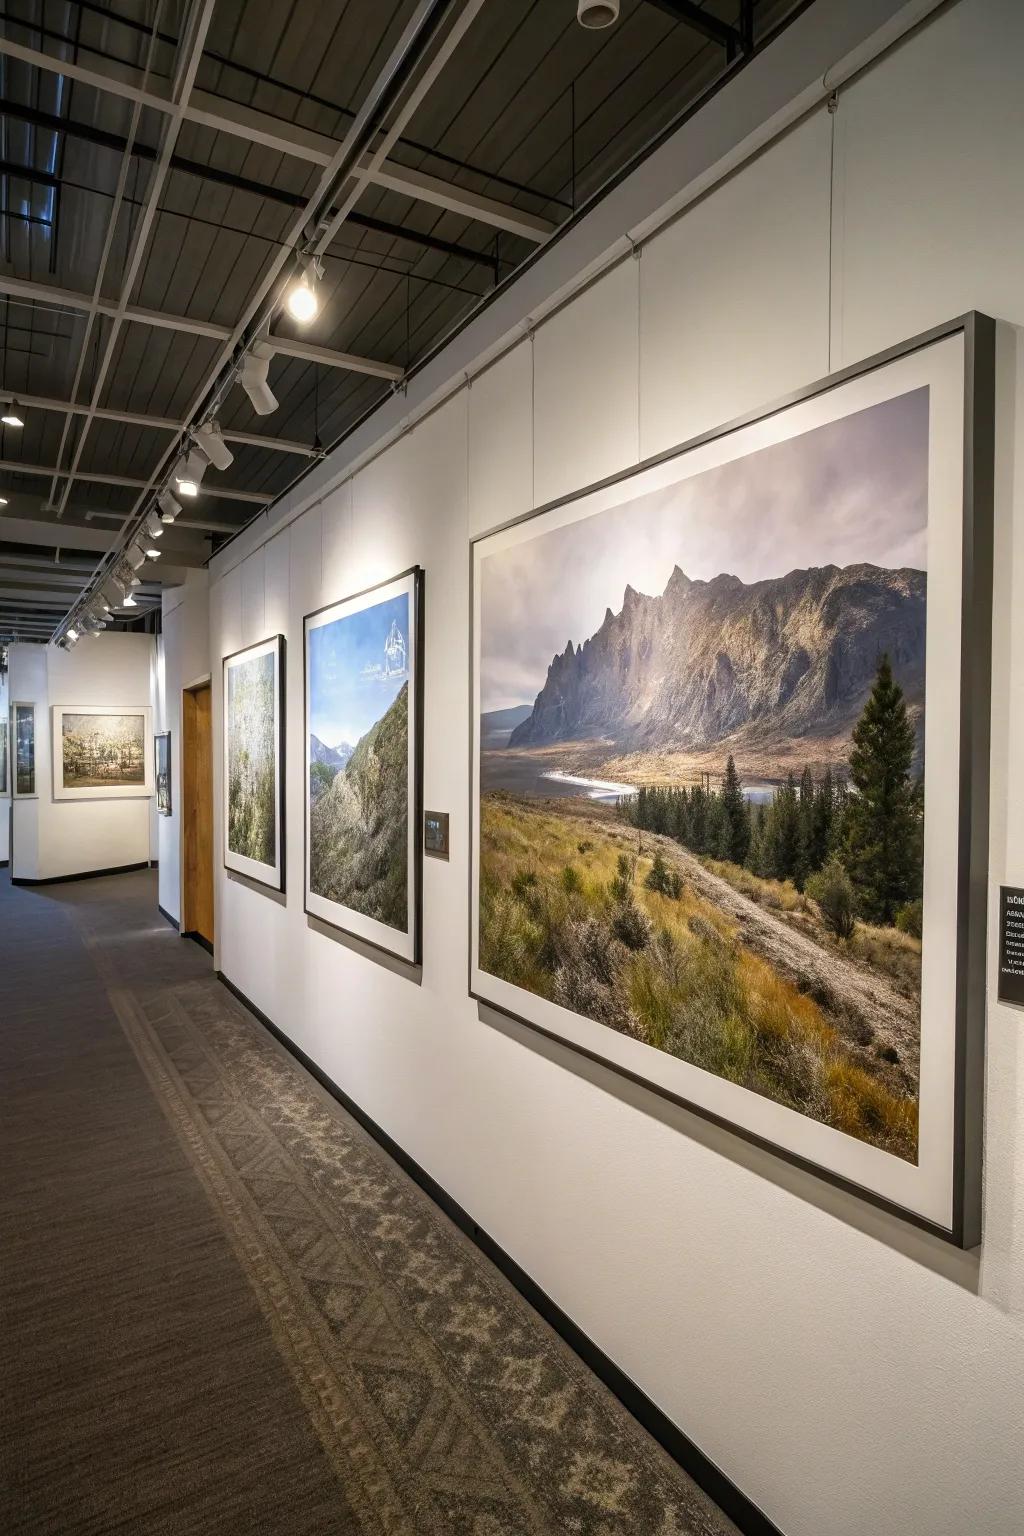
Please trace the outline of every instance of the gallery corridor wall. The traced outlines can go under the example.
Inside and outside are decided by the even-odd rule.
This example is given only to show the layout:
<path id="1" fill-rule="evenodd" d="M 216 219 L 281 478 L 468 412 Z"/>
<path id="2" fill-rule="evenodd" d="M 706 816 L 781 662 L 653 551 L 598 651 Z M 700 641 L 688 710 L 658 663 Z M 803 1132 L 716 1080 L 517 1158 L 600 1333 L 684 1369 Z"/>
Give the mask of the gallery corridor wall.
<path id="1" fill-rule="evenodd" d="M 209 634 L 209 599 L 207 571 L 190 571 L 185 585 L 165 591 L 162 606 L 163 631 L 158 649 L 156 730 L 170 732 L 171 779 L 171 816 L 156 816 L 156 831 L 159 866 L 159 905 L 176 922 L 180 920 L 181 850 L 182 831 L 181 808 L 181 734 L 182 690 L 206 677 L 211 672 Z"/>
<path id="2" fill-rule="evenodd" d="M 1024 777 L 1024 338 L 1024 186 L 1005 171 L 1024 147 L 1024 108 L 1016 82 L 1024 50 L 1024 12 L 1010 0 L 959 0 L 841 91 L 834 115 L 823 104 L 630 257 L 620 262 L 319 503 L 279 529 L 260 525 L 213 561 L 209 596 L 211 661 L 280 632 L 287 637 L 288 900 L 219 872 L 217 965 L 478 1221 L 576 1322 L 790 1536 L 860 1536 L 861 1532 L 1008 1536 L 1017 1529 L 1019 1445 L 1024 1424 L 1024 1049 L 1018 1016 L 991 998 L 988 1012 L 985 1237 L 980 1253 L 959 1254 L 510 1022 L 480 1014 L 467 997 L 468 542 L 470 537 L 973 307 L 1006 321 L 999 334 L 991 882 L 1023 879 L 1024 808 L 1010 788 Z M 422 973 L 384 962 L 307 919 L 302 910 L 303 730 L 302 615 L 419 563 L 425 568 L 425 805 L 451 812 L 452 861 L 424 863 Z M 184 614 L 175 639 L 166 634 L 168 675 L 191 624 Z M 199 619 L 203 594 L 184 600 Z"/>
<path id="3" fill-rule="evenodd" d="M 148 862 L 153 855 L 151 799 L 143 797 L 100 800 L 53 799 L 52 706 L 153 706 L 155 640 L 150 634 L 107 633 L 81 641 L 70 653 L 52 646 L 20 645 L 11 646 L 11 697 L 35 703 L 36 799 L 15 801 L 12 875 L 19 880 L 43 880 Z"/>
<path id="4" fill-rule="evenodd" d="M 13 759 L 9 757 L 9 762 L 6 786 L 0 777 L 0 866 L 9 860 L 9 838 L 11 801 L 9 795 L 5 797 L 2 791 L 6 788 L 9 792 L 13 776 L 13 768 L 9 765 Z M 9 714 L 10 694 L 7 674 L 0 674 L 0 722 L 8 721 Z M 13 745 L 8 741 L 7 752 L 13 754 Z"/>

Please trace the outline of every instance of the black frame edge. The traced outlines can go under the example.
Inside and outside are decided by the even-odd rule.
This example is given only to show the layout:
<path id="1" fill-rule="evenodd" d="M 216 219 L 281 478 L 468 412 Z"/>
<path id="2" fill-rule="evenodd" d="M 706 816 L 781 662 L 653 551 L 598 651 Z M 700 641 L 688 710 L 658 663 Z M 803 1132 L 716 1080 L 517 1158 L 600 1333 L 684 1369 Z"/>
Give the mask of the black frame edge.
<path id="1" fill-rule="evenodd" d="M 339 1085 L 219 969 L 214 976 L 277 1041 L 339 1103 L 462 1232 L 466 1235 L 680 1467 L 687 1473 L 746 1536 L 784 1536 L 779 1527 L 720 1469 L 588 1335 L 416 1160 L 355 1102 Z"/>

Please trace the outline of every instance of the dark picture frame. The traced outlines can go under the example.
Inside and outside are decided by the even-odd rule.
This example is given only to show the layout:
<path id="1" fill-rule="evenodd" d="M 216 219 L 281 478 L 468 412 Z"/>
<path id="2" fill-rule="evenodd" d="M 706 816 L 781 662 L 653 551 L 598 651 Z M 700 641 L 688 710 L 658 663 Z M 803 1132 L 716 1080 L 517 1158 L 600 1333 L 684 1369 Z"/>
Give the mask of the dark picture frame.
<path id="1" fill-rule="evenodd" d="M 421 827 L 423 814 L 425 571 L 417 564 L 390 577 L 319 608 L 303 616 L 303 705 L 304 911 L 307 917 L 358 941 L 362 945 L 417 968 L 422 964 L 422 911 L 423 857 Z M 407 820 L 410 924 L 404 933 L 405 942 L 390 942 L 387 925 L 334 902 L 326 903 L 338 912 L 338 919 L 310 906 L 311 894 L 316 900 L 327 901 L 310 892 L 310 688 L 309 637 L 314 621 L 325 622 L 324 616 L 336 613 L 338 618 L 346 617 L 341 609 L 385 593 L 407 583 L 411 607 L 412 666 L 409 670 L 409 696 L 414 714 L 408 740 L 410 789 Z M 341 914 L 351 910 L 351 920 L 341 920 Z"/>
<path id="2" fill-rule="evenodd" d="M 36 748 L 36 704 L 31 701 L 12 701 L 10 714 L 11 718 L 8 747 L 11 765 L 11 795 L 14 800 L 38 799 Z M 31 779 L 31 788 L 25 790 L 19 789 L 19 729 L 23 719 L 30 721 L 28 736 L 29 749 L 27 771 Z"/>
<path id="3" fill-rule="evenodd" d="M 469 545 L 471 690 L 469 899 L 470 903 L 469 993 L 478 1003 L 566 1047 L 778 1157 L 960 1248 L 973 1248 L 981 1241 L 981 1206 L 988 860 L 993 548 L 993 511 L 996 323 L 988 316 L 972 311 L 911 338 L 607 478 L 537 508 L 472 539 Z M 946 1127 L 950 1158 L 941 1162 L 946 1208 L 940 1218 L 804 1155 L 655 1080 L 623 1061 L 530 1015 L 525 1004 L 534 994 L 515 987 L 525 1006 L 494 995 L 502 987 L 479 968 L 474 948 L 478 921 L 479 835 L 479 686 L 477 565 L 482 545 L 504 533 L 689 454 L 957 337 L 963 340 L 963 489 L 959 607 L 960 657 L 955 827 L 949 835 L 956 848 L 956 867 L 943 872 L 942 883 L 955 887 L 955 986 L 943 1037 L 950 1040 L 952 1126 Z M 595 1024 L 595 1028 L 618 1038 L 610 1026 Z M 664 1054 L 645 1044 L 640 1050 Z"/>
<path id="4" fill-rule="evenodd" d="M 239 875 L 256 885 L 284 894 L 286 890 L 286 697 L 286 639 L 279 633 L 222 657 L 222 704 L 223 818 L 222 865 L 227 872 Z M 276 858 L 273 865 L 240 854 L 229 847 L 230 825 L 229 731 L 228 678 L 232 668 L 258 658 L 262 653 L 274 656 L 275 679 L 273 692 L 275 717 L 274 724 L 276 793 L 274 797 Z"/>
<path id="5" fill-rule="evenodd" d="M 157 813 L 162 816 L 170 817 L 173 813 L 171 754 L 171 731 L 154 732 L 154 792 L 157 805 Z M 161 776 L 166 777 L 166 809 L 160 804 L 160 792 Z"/>

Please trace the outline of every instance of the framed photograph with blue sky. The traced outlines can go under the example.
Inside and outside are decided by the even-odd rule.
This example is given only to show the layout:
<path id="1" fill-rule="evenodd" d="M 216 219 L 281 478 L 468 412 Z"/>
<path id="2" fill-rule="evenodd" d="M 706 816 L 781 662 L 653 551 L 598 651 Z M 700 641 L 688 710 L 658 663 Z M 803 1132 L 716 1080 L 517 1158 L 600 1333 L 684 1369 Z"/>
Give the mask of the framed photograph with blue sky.
<path id="1" fill-rule="evenodd" d="M 308 914 L 411 964 L 420 963 L 421 851 L 418 833 L 422 802 L 422 660 L 423 572 L 418 566 L 393 579 L 306 616 L 304 621 L 306 782 L 305 909 Z"/>
<path id="2" fill-rule="evenodd" d="M 224 831 L 224 864 L 227 869 L 279 892 L 285 890 L 284 824 L 284 674 L 285 640 L 280 634 L 223 658 Z"/>

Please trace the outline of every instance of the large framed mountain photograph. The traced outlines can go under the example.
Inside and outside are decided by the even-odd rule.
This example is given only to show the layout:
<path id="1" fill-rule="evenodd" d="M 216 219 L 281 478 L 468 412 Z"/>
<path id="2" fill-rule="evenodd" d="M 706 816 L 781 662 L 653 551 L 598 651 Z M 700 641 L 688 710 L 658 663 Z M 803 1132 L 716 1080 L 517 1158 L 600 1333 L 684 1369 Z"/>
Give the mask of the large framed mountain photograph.
<path id="1" fill-rule="evenodd" d="M 306 857 L 305 911 L 310 915 L 412 964 L 420 961 L 421 854 L 419 832 L 422 802 L 422 660 L 423 572 L 419 568 L 305 617 Z"/>
<path id="2" fill-rule="evenodd" d="M 224 867 L 274 891 L 285 891 L 284 816 L 285 760 L 284 689 L 285 639 L 279 634 L 230 655 L 223 659 Z"/>
<path id="3" fill-rule="evenodd" d="M 972 315 L 820 382 L 796 396 L 475 541 L 472 556 L 473 743 L 471 992 L 478 999 L 965 1247 L 980 1240 L 980 1089 L 984 1005 L 994 323 Z"/>

